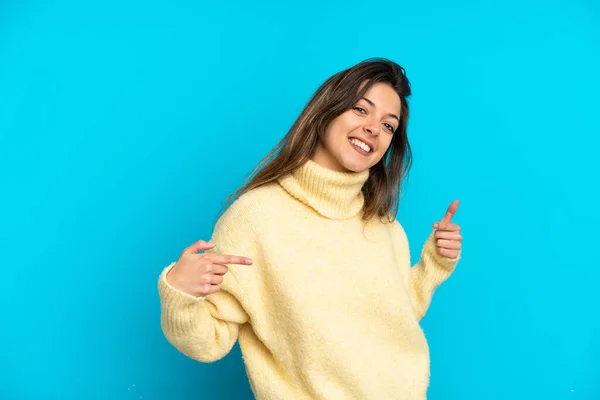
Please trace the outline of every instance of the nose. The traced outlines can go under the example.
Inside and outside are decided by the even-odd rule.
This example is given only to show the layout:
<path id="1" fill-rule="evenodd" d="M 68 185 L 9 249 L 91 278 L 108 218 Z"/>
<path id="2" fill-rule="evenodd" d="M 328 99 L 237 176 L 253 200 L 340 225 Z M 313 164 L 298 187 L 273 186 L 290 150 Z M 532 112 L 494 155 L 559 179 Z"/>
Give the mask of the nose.
<path id="1" fill-rule="evenodd" d="M 370 122 L 365 124 L 364 128 L 363 128 L 365 132 L 366 133 L 373 136 L 378 136 L 380 132 L 380 126 L 378 123 L 374 122 Z"/>

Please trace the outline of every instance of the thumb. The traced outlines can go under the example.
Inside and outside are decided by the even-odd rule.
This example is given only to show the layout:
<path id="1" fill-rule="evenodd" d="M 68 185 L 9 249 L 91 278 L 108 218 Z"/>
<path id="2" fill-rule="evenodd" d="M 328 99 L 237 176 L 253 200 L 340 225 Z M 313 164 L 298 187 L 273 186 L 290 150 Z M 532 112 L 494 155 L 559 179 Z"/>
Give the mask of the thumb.
<path id="1" fill-rule="evenodd" d="M 440 222 L 446 224 L 450 223 L 455 214 L 457 210 L 459 205 L 459 201 L 458 200 L 454 200 L 450 205 L 447 210 L 446 213 Z"/>
<path id="2" fill-rule="evenodd" d="M 182 252 L 185 254 L 191 254 L 198 253 L 199 251 L 212 249 L 215 245 L 214 243 L 203 241 L 205 240 L 199 240 L 188 247 Z"/>

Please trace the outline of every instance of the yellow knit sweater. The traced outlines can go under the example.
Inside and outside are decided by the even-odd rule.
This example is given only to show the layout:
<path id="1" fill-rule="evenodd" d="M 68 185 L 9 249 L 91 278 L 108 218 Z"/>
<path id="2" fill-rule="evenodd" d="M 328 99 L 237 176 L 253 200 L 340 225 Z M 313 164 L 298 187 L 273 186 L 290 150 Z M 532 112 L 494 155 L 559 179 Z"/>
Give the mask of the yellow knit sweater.
<path id="1" fill-rule="evenodd" d="M 458 260 L 445 258 L 436 253 L 433 234 L 425 242 L 420 261 L 411 269 L 408 240 L 399 222 L 383 223 L 376 218 L 365 226 L 361 220 L 363 201 L 361 189 L 370 172 L 342 173 L 328 170 L 310 161 L 295 172 L 273 183 L 254 190 L 238 198 L 217 221 L 212 239 L 216 246 L 211 252 L 248 256 L 255 262 L 252 266 L 231 265 L 219 293 L 200 298 L 175 290 L 166 280 L 166 274 L 173 264 L 164 269 L 158 283 L 162 309 L 161 323 L 166 339 L 182 353 L 201 362 L 211 362 L 225 357 L 238 339 L 251 387 L 257 399 L 377 399 L 425 399 L 429 380 L 429 348 L 418 322 L 426 312 L 435 288 L 450 275 Z"/>

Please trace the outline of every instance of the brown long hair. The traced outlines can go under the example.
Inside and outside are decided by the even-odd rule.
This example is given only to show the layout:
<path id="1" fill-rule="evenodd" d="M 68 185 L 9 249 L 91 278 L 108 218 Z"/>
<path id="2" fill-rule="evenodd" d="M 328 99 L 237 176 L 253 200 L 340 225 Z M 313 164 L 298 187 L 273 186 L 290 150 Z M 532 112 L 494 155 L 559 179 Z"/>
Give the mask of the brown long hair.
<path id="1" fill-rule="evenodd" d="M 407 99 L 412 92 L 404 68 L 392 61 L 382 58 L 371 58 L 357 64 L 330 77 L 319 87 L 285 136 L 278 144 L 258 165 L 243 185 L 229 197 L 230 201 L 251 190 L 272 182 L 301 166 L 310 159 L 324 135 L 329 124 L 337 117 L 354 106 L 357 101 L 367 92 L 372 85 L 379 82 L 389 84 L 399 96 L 401 103 L 400 123 L 393 135 L 391 145 L 380 161 L 370 169 L 369 177 L 362 189 L 365 200 L 363 208 L 363 219 L 367 220 L 376 215 L 380 217 L 395 217 L 397 213 L 401 187 L 403 177 L 408 175 L 412 162 L 412 152 L 407 136 L 407 126 L 409 114 Z"/>

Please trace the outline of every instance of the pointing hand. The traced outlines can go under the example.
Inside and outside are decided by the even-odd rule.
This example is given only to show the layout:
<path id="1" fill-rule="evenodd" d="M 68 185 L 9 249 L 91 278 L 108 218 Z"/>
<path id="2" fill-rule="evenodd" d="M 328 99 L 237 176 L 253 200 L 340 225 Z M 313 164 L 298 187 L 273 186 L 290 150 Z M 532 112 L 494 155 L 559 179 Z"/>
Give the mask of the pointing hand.
<path id="1" fill-rule="evenodd" d="M 433 228 L 435 229 L 434 235 L 436 239 L 436 247 L 438 254 L 445 257 L 452 258 L 458 257 L 462 244 L 462 236 L 460 233 L 460 226 L 451 222 L 452 219 L 458 208 L 459 201 L 455 199 L 448 208 L 445 215 L 440 221 L 433 224 Z"/>

